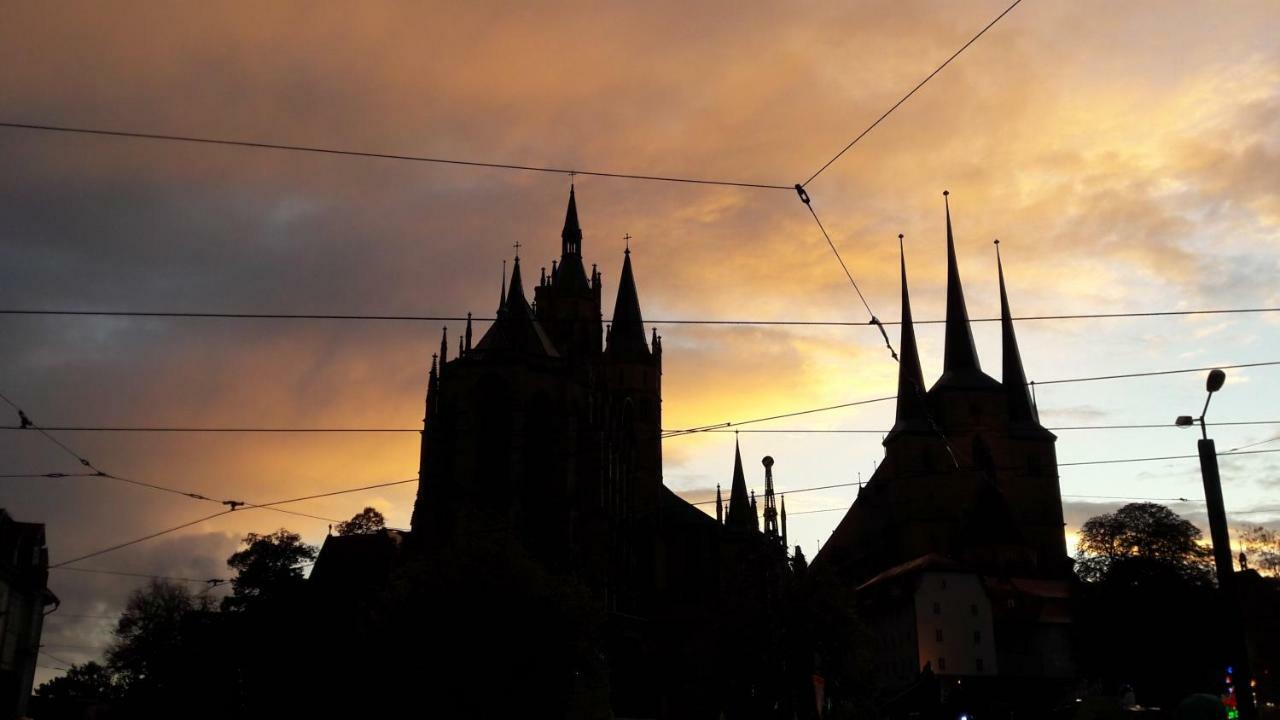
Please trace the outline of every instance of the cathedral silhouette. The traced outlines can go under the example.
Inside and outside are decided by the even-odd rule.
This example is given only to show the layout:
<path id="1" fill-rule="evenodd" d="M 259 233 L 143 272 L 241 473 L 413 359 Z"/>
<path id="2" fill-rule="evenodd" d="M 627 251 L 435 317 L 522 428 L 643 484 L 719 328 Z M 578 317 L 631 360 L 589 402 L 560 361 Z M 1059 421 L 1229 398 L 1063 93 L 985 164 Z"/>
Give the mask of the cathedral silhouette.
<path id="1" fill-rule="evenodd" d="M 727 503 L 717 489 L 714 513 L 707 513 L 668 490 L 662 479 L 662 340 L 645 330 L 630 249 L 625 250 L 610 322 L 604 323 L 601 272 L 586 268 L 575 192 L 571 187 L 558 260 L 540 271 L 530 303 L 519 254 L 502 282 L 495 321 L 476 342 L 469 319 L 451 357 L 447 329 L 429 371 L 418 490 L 409 534 L 385 531 L 381 538 L 329 537 L 317 560 L 312 582 L 323 592 L 350 594 L 353 577 L 364 587 L 385 586 L 410 557 L 430 557 L 436 565 L 478 543 L 508 543 L 548 574 L 572 579 L 604 619 L 589 651 L 603 669 L 594 706 L 585 679 L 568 684 L 562 714 L 584 716 L 746 718 L 821 717 L 838 705 L 873 696 L 890 715 L 955 697 L 962 679 L 979 694 L 1006 695 L 1010 688 L 1054 688 L 1071 679 L 1067 559 L 1053 435 L 1040 425 L 1019 356 L 1000 267 L 1004 363 L 1002 384 L 981 371 L 969 324 L 947 208 L 948 281 L 945 362 L 942 377 L 926 391 L 917 352 L 903 259 L 902 317 L 896 422 L 884 440 L 886 457 L 810 567 L 800 548 L 787 546 L 785 501 L 773 492 L 774 459 L 763 457 L 763 511 L 749 488 L 741 454 L 736 445 Z"/>

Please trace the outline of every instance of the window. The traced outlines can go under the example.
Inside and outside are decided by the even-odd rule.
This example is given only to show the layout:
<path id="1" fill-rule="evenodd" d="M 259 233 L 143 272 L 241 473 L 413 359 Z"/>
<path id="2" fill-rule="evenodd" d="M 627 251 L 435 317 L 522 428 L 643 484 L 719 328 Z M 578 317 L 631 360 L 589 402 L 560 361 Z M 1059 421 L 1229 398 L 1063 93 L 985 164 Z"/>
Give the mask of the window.
<path id="1" fill-rule="evenodd" d="M 941 607 L 940 603 L 935 601 L 933 604 L 933 614 L 937 615 L 941 615 Z"/>
<path id="2" fill-rule="evenodd" d="M 939 670 L 946 670 L 946 662 L 944 657 L 938 657 L 938 664 Z"/>
<path id="3" fill-rule="evenodd" d="M 940 628 L 936 629 L 935 634 L 936 641 L 940 643 L 943 642 L 943 632 Z"/>
<path id="4" fill-rule="evenodd" d="M 977 671 L 982 672 L 984 671 L 984 662 L 982 658 L 976 658 L 975 662 Z"/>

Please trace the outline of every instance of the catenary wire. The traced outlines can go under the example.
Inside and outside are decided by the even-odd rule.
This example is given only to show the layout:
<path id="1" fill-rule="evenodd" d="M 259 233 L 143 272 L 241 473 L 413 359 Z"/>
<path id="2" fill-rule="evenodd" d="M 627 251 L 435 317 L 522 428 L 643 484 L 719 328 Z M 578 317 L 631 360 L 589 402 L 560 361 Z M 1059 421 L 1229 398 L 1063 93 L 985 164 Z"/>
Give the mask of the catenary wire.
<path id="1" fill-rule="evenodd" d="M 135 317 L 206 319 L 378 321 L 447 322 L 464 322 L 469 319 L 464 315 L 358 314 L 274 313 L 198 312 L 166 311 L 128 311 L 71 309 L 66 310 L 9 308 L 0 310 L 0 315 L 33 316 L 68 316 Z M 1042 321 L 1145 318 L 1237 314 L 1280 313 L 1280 307 L 1256 307 L 1252 308 L 1239 308 L 1101 313 L 1048 314 L 1017 316 L 1010 318 L 1015 321 Z M 765 326 L 865 327 L 873 324 L 869 321 L 714 319 L 646 319 L 649 325 Z M 946 319 L 915 319 L 913 325 L 944 324 Z M 1001 322 L 999 317 L 970 318 L 971 323 Z M 472 316 L 472 322 L 492 322 L 495 318 Z M 879 323 L 886 326 L 901 325 L 898 320 L 884 320 Z"/>
<path id="2" fill-rule="evenodd" d="M 0 122 L 0 127 L 24 130 L 158 141 L 176 142 L 320 154 L 483 168 L 597 177 L 761 189 L 792 190 L 792 186 L 724 180 L 586 170 L 505 163 L 475 161 L 390 153 L 381 153 L 312 146 L 181 135 L 29 123 Z"/>
<path id="3" fill-rule="evenodd" d="M 926 84 L 1019 4 L 1023 0 L 1016 0 L 982 29 L 892 106 L 837 153 L 803 183 L 800 187 L 805 187 L 821 174 Z"/>
<path id="4" fill-rule="evenodd" d="M 221 583 L 226 581 L 220 578 L 203 579 L 153 574 L 92 568 L 66 567 L 56 567 L 51 569 L 73 572 L 150 579 L 158 579 L 179 582 L 186 582 L 204 584 Z"/>
<path id="5" fill-rule="evenodd" d="M 270 427 L 236 426 L 211 427 L 205 426 L 45 426 L 46 430 L 62 432 L 157 433 L 265 433 L 270 434 L 297 433 L 406 434 L 423 432 L 421 427 L 344 428 L 340 427 Z M 886 434 L 890 429 L 792 428 L 774 428 L 770 429 L 704 429 L 699 432 L 718 433 L 738 432 L 748 434 Z M 1136 423 L 1127 424 L 1044 426 L 1046 430 L 1057 431 L 1131 430 L 1144 429 L 1183 429 L 1172 423 Z M 0 478 L 41 478 L 96 477 L 97 473 L 19 473 L 0 476 Z M 1216 421 L 1210 424 L 1217 427 L 1280 425 L 1280 420 L 1251 420 L 1247 421 Z M 18 431 L 24 429 L 19 426 L 0 425 L 0 431 Z M 684 432 L 680 429 L 664 429 L 663 433 Z M 1278 437 L 1256 443 L 1261 444 L 1280 440 Z"/>
<path id="6" fill-rule="evenodd" d="M 1236 369 L 1280 365 L 1280 361 L 1260 362 L 1170 370 L 1154 371 L 1059 379 L 1044 381 L 1031 381 L 1030 386 L 1111 380 L 1157 376 L 1199 372 L 1216 369 Z M 685 429 L 673 430 L 663 434 L 662 438 L 667 438 L 731 428 L 738 425 L 751 424 L 777 419 L 827 411 L 847 407 L 896 399 L 896 397 L 883 397 L 874 399 L 809 409 L 743 421 L 709 424 Z"/>
<path id="7" fill-rule="evenodd" d="M 225 510 L 201 517 L 145 536 L 120 543 L 104 548 L 54 564 L 49 565 L 50 570 L 56 569 L 144 542 L 202 523 L 208 520 L 232 513 L 232 510 Z"/>

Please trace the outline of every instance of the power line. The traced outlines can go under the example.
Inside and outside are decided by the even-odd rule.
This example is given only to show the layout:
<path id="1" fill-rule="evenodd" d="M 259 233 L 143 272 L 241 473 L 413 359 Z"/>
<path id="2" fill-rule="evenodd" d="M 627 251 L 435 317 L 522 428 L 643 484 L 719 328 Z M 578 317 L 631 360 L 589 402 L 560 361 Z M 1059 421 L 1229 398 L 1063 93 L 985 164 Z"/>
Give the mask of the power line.
<path id="1" fill-rule="evenodd" d="M 136 317 L 199 319 L 380 321 L 441 322 L 465 322 L 468 318 L 464 315 L 356 314 L 268 313 L 88 310 L 81 309 L 62 310 L 9 308 L 0 310 L 0 315 L 31 316 L 67 316 Z M 1242 308 L 1061 314 L 1016 316 L 1013 321 L 1044 321 L 1170 317 L 1235 314 L 1280 313 L 1280 307 Z M 836 327 L 866 327 L 874 325 L 868 321 L 719 319 L 646 319 L 649 325 L 763 326 Z M 944 324 L 946 319 L 914 319 L 913 325 Z M 971 323 L 1001 322 L 999 317 L 970 318 Z M 472 322 L 493 322 L 493 317 L 473 317 Z M 880 325 L 893 326 L 902 324 L 897 320 L 884 320 Z"/>
<path id="2" fill-rule="evenodd" d="M 1121 374 L 1039 381 L 1031 381 L 1031 385 L 1042 385 L 1109 380 L 1203 372 L 1218 369 L 1237 369 L 1280 365 L 1280 361 L 1266 361 L 1261 362 L 1227 365 L 1223 365 L 1160 371 L 1138 372 Z"/>
<path id="3" fill-rule="evenodd" d="M 804 182 L 801 186 L 806 186 L 810 183 L 911 97 L 921 88 L 976 41 L 1019 4 L 1023 0 L 1016 0 L 919 83 L 851 141 Z"/>
<path id="4" fill-rule="evenodd" d="M 184 582 L 204 584 L 226 583 L 226 579 L 215 578 L 202 579 L 122 571 L 90 568 L 64 567 L 50 567 L 51 570 L 69 571 L 74 572 L 151 579 L 167 580 L 177 582 Z"/>
<path id="5" fill-rule="evenodd" d="M 286 433 L 317 433 L 322 434 L 345 433 L 405 434 L 422 432 L 422 427 L 388 427 L 366 428 L 327 427 L 191 426 L 78 426 L 44 426 L 47 430 L 61 432 L 158 433 L 209 433 L 220 434 L 253 433 L 279 434 Z M 715 428 L 699 430 L 699 432 L 718 433 L 736 432 L 753 434 L 886 434 L 890 429 L 809 428 L 735 429 Z M 1053 431 L 1084 431 L 1158 429 L 1182 429 L 1172 423 L 1136 423 L 1121 424 L 1046 426 L 1045 429 Z M 9 478 L 46 478 L 97 477 L 96 473 L 51 473 L 20 473 L 0 475 L 0 479 Z M 1248 421 L 1218 421 L 1210 424 L 1219 427 L 1280 425 L 1280 420 L 1252 420 Z M 18 431 L 26 428 L 11 425 L 0 427 L 0 431 Z M 686 429 L 668 429 L 664 433 L 688 432 Z M 1278 437 L 1256 443 L 1261 444 L 1277 441 Z"/>
<path id="6" fill-rule="evenodd" d="M 1187 459 L 1198 459 L 1200 455 L 1186 455 L 1160 456 L 1132 458 L 1112 459 L 1058 463 L 1058 467 L 1115 464 L 1155 461 Z M 1228 456 L 1262 454 L 1280 452 L 1280 449 L 1270 449 L 1268 450 L 1256 450 L 1230 451 L 1218 453 L 1219 457 Z"/>
<path id="7" fill-rule="evenodd" d="M 255 505 L 252 507 L 269 508 L 280 505 L 352 493 L 367 490 L 389 487 L 418 482 L 418 477 L 375 484 L 353 488 L 321 493 Z"/>
<path id="8" fill-rule="evenodd" d="M 50 570 L 56 569 L 94 557 L 121 549 L 169 534 L 204 522 L 211 519 L 232 513 L 232 510 L 226 510 L 205 516 L 135 539 L 120 543 L 48 566 Z"/>
<path id="9" fill-rule="evenodd" d="M 237 500 L 218 500 L 193 491 L 183 490 L 106 472 L 92 463 L 69 446 L 59 440 L 44 428 L 34 423 L 21 408 L 6 396 L 0 393 L 0 400 L 8 404 L 18 413 L 21 423 L 17 429 L 22 430 L 30 429 L 38 432 L 80 463 L 94 472 L 70 474 L 58 473 L 45 473 L 41 477 L 95 476 L 105 478 L 161 492 L 183 496 L 195 500 L 225 506 L 233 511 L 239 507 L 260 507 L 255 504 Z M 329 523 L 342 522 L 341 520 L 280 508 L 268 507 L 267 509 L 284 514 L 314 519 Z"/>
<path id="10" fill-rule="evenodd" d="M 41 649 L 37 652 L 44 655 L 50 659 L 67 667 L 64 668 L 48 668 L 61 671 L 66 671 L 75 666 L 75 663 L 64 660 Z"/>
<path id="11" fill-rule="evenodd" d="M 894 361 L 898 361 L 898 357 L 882 324 L 871 309 L 868 303 L 831 238 L 822 223 L 813 207 L 809 196 L 803 187 L 797 185 L 795 189 L 800 199 L 810 213 L 827 243 L 863 305 L 869 316 L 868 324 L 876 327 L 882 335 L 885 343 Z"/>
<path id="12" fill-rule="evenodd" d="M 611 178 L 763 189 L 791 190 L 792 186 L 724 180 L 584 170 L 577 169 L 464 160 L 402 154 L 380 153 L 323 147 L 168 134 L 11 122 L 0 122 L 0 127 L 26 130 L 148 140 L 287 151 L 460 166 Z"/>
<path id="13" fill-rule="evenodd" d="M 1262 362 L 1169 370 L 1117 374 L 1098 376 L 1069 378 L 1043 381 L 1031 381 L 1031 386 L 1099 381 L 1201 372 L 1214 369 L 1236 369 L 1280 365 L 1280 360 Z M 727 422 L 705 425 L 687 429 L 670 431 L 662 435 L 663 439 L 691 434 L 727 429 L 735 426 L 762 422 L 770 420 L 821 412 L 853 406 L 897 399 L 895 397 L 884 397 L 874 399 L 821 407 L 738 422 Z"/>

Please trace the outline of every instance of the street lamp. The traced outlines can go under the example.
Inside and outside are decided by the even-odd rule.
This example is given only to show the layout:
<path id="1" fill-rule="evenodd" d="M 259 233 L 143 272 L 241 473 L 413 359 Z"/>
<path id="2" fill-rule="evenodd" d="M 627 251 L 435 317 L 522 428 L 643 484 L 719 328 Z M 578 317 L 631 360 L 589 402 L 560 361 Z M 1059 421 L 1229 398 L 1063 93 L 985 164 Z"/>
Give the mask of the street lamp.
<path id="1" fill-rule="evenodd" d="M 1252 720 L 1257 717 L 1250 683 L 1252 676 L 1248 660 L 1248 654 L 1235 584 L 1234 570 L 1215 444 L 1207 435 L 1205 416 L 1213 394 L 1221 389 L 1225 382 L 1225 373 L 1219 369 L 1212 369 L 1209 374 L 1206 383 L 1207 396 L 1200 417 L 1179 416 L 1174 423 L 1179 427 L 1189 427 L 1198 422 L 1202 430 L 1202 437 L 1197 443 L 1219 588 L 1226 611 L 1228 636 L 1234 649 L 1232 665 L 1239 671 L 1236 696 L 1241 719 Z"/>

